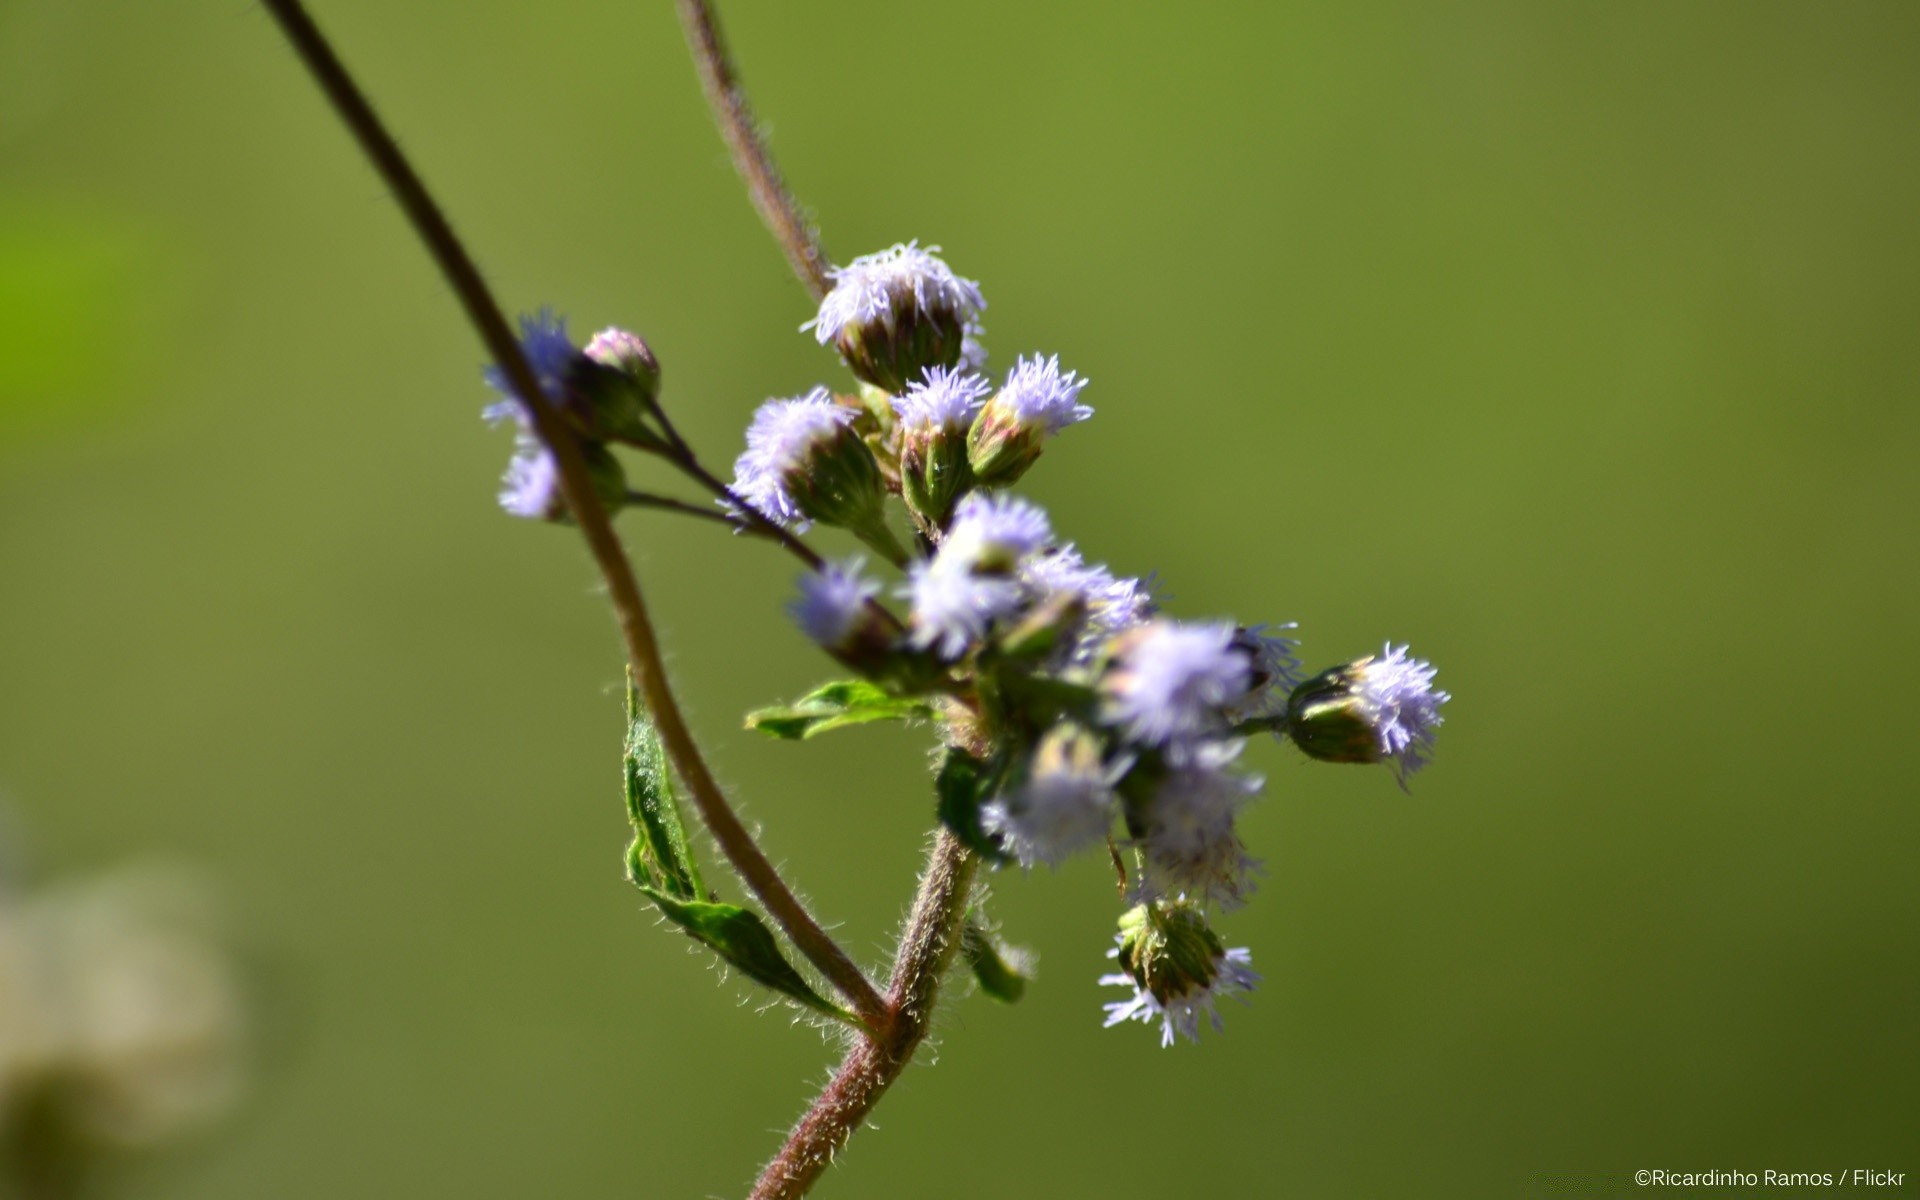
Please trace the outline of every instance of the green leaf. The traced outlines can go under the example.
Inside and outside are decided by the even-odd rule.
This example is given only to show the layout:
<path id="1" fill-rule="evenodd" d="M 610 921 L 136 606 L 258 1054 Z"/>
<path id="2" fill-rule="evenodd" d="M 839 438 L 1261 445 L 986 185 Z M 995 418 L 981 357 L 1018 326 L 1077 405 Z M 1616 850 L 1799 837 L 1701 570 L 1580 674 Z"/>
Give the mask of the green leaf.
<path id="1" fill-rule="evenodd" d="M 643 884 L 639 889 L 651 899 L 661 912 L 690 936 L 717 952 L 725 961 L 756 982 L 781 993 L 811 1009 L 858 1026 L 857 1018 L 818 994 L 786 959 L 776 938 L 758 914 L 735 905 L 677 898 Z"/>
<path id="2" fill-rule="evenodd" d="M 784 740 L 802 740 L 842 727 L 886 720 L 905 720 L 933 716 L 934 709 L 926 701 L 893 696 L 877 684 L 860 680 L 843 680 L 822 685 L 792 705 L 766 708 L 748 714 L 745 726 Z"/>
<path id="3" fill-rule="evenodd" d="M 983 992 L 995 999 L 1008 1004 L 1017 1003 L 1024 994 L 1027 978 L 1015 964 L 1008 960 L 1023 957 L 1000 946 L 986 930 L 970 918 L 963 931 L 962 951 L 974 973 Z"/>
<path id="4" fill-rule="evenodd" d="M 641 709 L 635 689 L 629 684 L 627 701 L 629 729 L 624 756 L 624 781 L 628 814 L 637 835 L 627 854 L 629 876 L 637 884 L 658 889 L 680 898 L 702 898 L 706 893 L 679 812 L 671 771 L 657 730 Z"/>
<path id="5" fill-rule="evenodd" d="M 980 825 L 980 808 L 988 796 L 994 776 L 986 764 L 957 747 L 948 746 L 944 751 L 936 779 L 937 813 L 940 820 L 967 846 L 991 862 L 1008 862 L 1010 858 Z"/>

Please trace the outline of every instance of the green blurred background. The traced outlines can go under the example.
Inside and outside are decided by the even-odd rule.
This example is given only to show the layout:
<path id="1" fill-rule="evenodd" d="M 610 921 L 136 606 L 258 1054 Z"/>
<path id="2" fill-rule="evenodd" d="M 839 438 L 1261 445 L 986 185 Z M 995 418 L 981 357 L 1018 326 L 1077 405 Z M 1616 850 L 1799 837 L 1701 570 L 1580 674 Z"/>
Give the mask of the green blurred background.
<path id="1" fill-rule="evenodd" d="M 969 995 L 819 1192 L 826 1196 L 1548 1196 L 1566 1175 L 1611 1192 L 1639 1168 L 1789 1170 L 1920 1169 L 1920 824 L 1913 770 L 1920 608 L 1920 8 L 1909 3 L 885 4 L 731 2 L 723 15 L 778 152 L 838 259 L 918 236 L 985 287 L 994 363 L 1043 348 L 1089 377 L 1098 419 L 1063 436 L 1025 488 L 1092 557 L 1163 576 L 1177 613 L 1300 621 L 1315 666 L 1409 639 L 1455 695 L 1436 765 L 1403 796 L 1386 771 L 1322 767 L 1266 742 L 1250 753 L 1271 784 L 1243 831 L 1268 871 L 1256 901 L 1224 924 L 1267 979 L 1221 1038 L 1163 1053 L 1146 1029 L 1101 1030 L 1096 984 L 1116 907 L 1102 862 L 995 880 L 996 912 L 1042 970 L 1017 1009 Z M 119 1177 L 131 1197 L 698 1196 L 738 1194 L 830 1062 L 831 1048 L 689 953 L 622 882 L 617 642 L 577 538 L 494 511 L 507 438 L 480 424 L 479 346 L 385 195 L 256 5 L 8 0 L 0 8 L 0 786 L 42 879 L 164 850 L 220 878 L 259 975 L 260 1073 L 248 1109 L 219 1136 Z M 555 304 L 581 333 L 618 321 L 652 340 L 683 427 L 714 463 L 731 460 L 753 404 L 845 376 L 797 327 L 810 310 L 748 206 L 707 117 L 668 3 L 315 4 L 513 308 Z M 697 728 L 770 851 L 865 958 L 880 960 L 905 904 L 929 819 L 925 731 L 864 728 L 800 749 L 742 733 L 738 715 L 830 674 L 780 615 L 794 571 L 768 549 L 640 512 L 623 518 Z"/>

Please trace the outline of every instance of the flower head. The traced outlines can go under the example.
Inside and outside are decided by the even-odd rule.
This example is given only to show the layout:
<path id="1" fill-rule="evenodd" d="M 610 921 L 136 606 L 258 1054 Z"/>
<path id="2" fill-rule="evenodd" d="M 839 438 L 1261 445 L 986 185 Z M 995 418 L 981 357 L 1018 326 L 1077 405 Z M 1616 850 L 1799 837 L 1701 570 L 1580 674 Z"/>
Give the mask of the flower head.
<path id="1" fill-rule="evenodd" d="M 963 435 L 972 424 L 981 407 L 982 398 L 992 389 L 986 380 L 977 374 L 936 366 L 924 372 L 922 378 L 909 385 L 904 395 L 893 399 L 892 405 L 903 429 L 909 437 L 916 433 L 942 433 Z"/>
<path id="2" fill-rule="evenodd" d="M 508 465 L 498 497 L 501 507 L 509 514 L 524 518 L 548 520 L 556 519 L 565 512 L 565 505 L 558 488 L 558 468 L 553 456 L 530 432 L 522 431 L 516 438 L 514 455 Z"/>
<path id="3" fill-rule="evenodd" d="M 1275 716 L 1284 712 L 1290 693 L 1302 680 L 1302 666 L 1295 653 L 1300 644 L 1298 639 L 1286 636 L 1277 631 L 1296 629 L 1298 624 L 1291 622 L 1275 626 L 1261 625 L 1239 628 L 1232 643 L 1236 650 L 1246 655 L 1250 664 L 1251 684 L 1247 694 L 1225 711 L 1230 722 Z"/>
<path id="4" fill-rule="evenodd" d="M 975 474 L 985 483 L 1003 485 L 1017 480 L 1040 454 L 1044 440 L 1068 425 L 1091 417 L 1093 409 L 1077 401 L 1086 384 L 1074 372 L 1060 372 L 1057 356 L 1043 359 L 1037 356 L 1019 359 L 1002 387 L 985 405 L 969 436 L 969 458 Z"/>
<path id="5" fill-rule="evenodd" d="M 1236 908 L 1253 889 L 1258 862 L 1249 856 L 1235 829 L 1236 812 L 1262 790 L 1262 778 L 1231 769 L 1245 742 L 1202 742 L 1170 757 L 1165 770 L 1137 817 L 1143 831 L 1139 841 L 1146 865 L 1137 889 L 1143 897 L 1189 896 Z"/>
<path id="6" fill-rule="evenodd" d="M 504 475 L 498 499 L 503 510 L 518 517 L 568 524 L 572 518 L 560 485 L 558 462 L 550 451 L 530 429 L 522 428 L 515 438 L 515 452 Z M 599 502 L 609 513 L 619 510 L 627 501 L 626 479 L 619 461 L 602 444 L 576 438 L 576 444 Z"/>
<path id="7" fill-rule="evenodd" d="M 1226 623 L 1188 623 L 1159 619 L 1137 627 L 1115 639 L 1115 661 L 1101 682 L 1106 701 L 1105 716 L 1135 741 L 1156 746 L 1215 733 L 1225 724 L 1224 710 L 1246 695 L 1254 678 L 1248 656 L 1234 649 L 1235 627 Z"/>
<path id="8" fill-rule="evenodd" d="M 861 630 L 868 616 L 867 602 L 880 592 L 880 584 L 863 576 L 862 561 L 856 558 L 843 564 L 827 563 L 820 570 L 802 577 L 799 583 L 800 598 L 789 605 L 789 612 L 806 635 L 820 645 L 831 650 L 845 650 Z"/>
<path id="9" fill-rule="evenodd" d="M 560 407 L 568 403 L 568 372 L 579 352 L 567 334 L 566 320 L 543 307 L 534 315 L 520 315 L 521 347 L 540 387 L 548 400 Z M 509 418 L 524 424 L 528 421 L 521 401 L 504 371 L 496 365 L 484 368 L 483 376 L 488 386 L 505 397 L 482 411 L 486 419 L 496 424 Z"/>
<path id="10" fill-rule="evenodd" d="M 1133 997 L 1105 1005 L 1107 1027 L 1127 1021 L 1160 1022 L 1162 1047 L 1170 1047 L 1179 1035 L 1197 1043 L 1201 1016 L 1206 1016 L 1217 1031 L 1222 1028 L 1216 1001 L 1228 996 L 1246 997 L 1261 979 L 1250 967 L 1250 952 L 1244 948 L 1228 949 L 1208 925 L 1203 914 L 1194 904 L 1174 902 L 1138 906 L 1122 917 L 1116 947 L 1109 952 L 1123 971 L 1101 977 L 1101 985 L 1132 988 Z"/>
<path id="11" fill-rule="evenodd" d="M 931 367 L 899 397 L 891 401 L 899 426 L 899 469 L 903 498 L 925 523 L 938 527 L 947 524 L 955 501 L 973 482 L 967 458 L 966 435 L 990 385 L 978 375 L 937 366 Z"/>
<path id="12" fill-rule="evenodd" d="M 746 434 L 747 449 L 736 460 L 733 492 L 771 520 L 803 530 L 813 521 L 852 526 L 866 519 L 877 519 L 883 497 L 877 464 L 852 427 L 855 411 L 837 404 L 825 387 L 817 387 L 801 398 L 768 400 L 756 412 Z"/>
<path id="13" fill-rule="evenodd" d="M 976 575 L 964 562 L 944 557 L 914 563 L 901 594 L 912 601 L 912 643 L 950 660 L 962 657 L 969 645 L 983 638 L 990 623 L 1018 611 L 1022 598 L 1019 586 L 1009 579 Z"/>
<path id="14" fill-rule="evenodd" d="M 856 376 L 897 395 L 930 366 L 953 367 L 960 363 L 971 329 L 985 304 L 977 283 L 956 276 L 936 254 L 938 246 L 923 248 L 911 241 L 865 257 L 829 272 L 835 286 L 822 302 L 816 317 L 801 327 L 812 330 L 820 344 L 834 343 Z"/>
<path id="15" fill-rule="evenodd" d="M 1112 638 L 1146 620 L 1154 610 L 1149 585 L 1145 580 L 1116 576 L 1104 565 L 1087 563 L 1071 543 L 1027 558 L 1021 566 L 1021 581 L 1041 599 L 1066 594 L 1081 597 L 1087 616 L 1071 657 L 1084 663 Z"/>
<path id="16" fill-rule="evenodd" d="M 981 811 L 982 827 L 1000 836 L 1008 851 L 1025 867 L 1041 862 L 1055 866 L 1077 851 L 1102 842 L 1109 832 L 1116 810 L 1113 769 L 1101 763 L 1098 744 L 1084 731 L 1065 726 L 1049 732 L 1037 749 L 1027 775 L 1016 787 L 990 801 Z"/>
<path id="17" fill-rule="evenodd" d="M 1024 558 L 1041 550 L 1052 540 L 1052 529 L 1044 510 L 1020 497 L 998 492 L 971 492 L 959 502 L 952 525 L 938 551 L 938 559 L 976 572 L 997 575 L 1011 574 Z"/>
<path id="18" fill-rule="evenodd" d="M 1296 688 L 1288 704 L 1288 731 L 1297 745 L 1313 757 L 1329 761 L 1373 763 L 1391 761 L 1402 784 L 1429 761 L 1436 732 L 1443 719 L 1438 710 L 1451 696 L 1431 686 L 1436 672 L 1428 662 L 1408 657 L 1406 646 L 1394 647 L 1389 641 L 1381 652 L 1329 670 Z"/>

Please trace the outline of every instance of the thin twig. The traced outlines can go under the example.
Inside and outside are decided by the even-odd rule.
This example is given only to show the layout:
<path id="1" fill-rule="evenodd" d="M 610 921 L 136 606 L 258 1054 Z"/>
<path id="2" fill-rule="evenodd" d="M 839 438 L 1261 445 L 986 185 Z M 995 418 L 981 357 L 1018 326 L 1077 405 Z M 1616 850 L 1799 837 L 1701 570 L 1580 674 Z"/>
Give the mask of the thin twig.
<path id="1" fill-rule="evenodd" d="M 738 873 L 806 957 L 826 976 L 876 1034 L 886 1029 L 892 1018 L 873 985 L 796 898 L 734 813 L 698 750 L 667 680 L 649 615 L 629 560 L 593 490 L 582 456 L 562 418 L 554 411 L 477 268 L 431 196 L 299 0 L 266 0 L 266 5 L 398 201 L 455 292 L 479 336 L 524 405 L 534 431 L 556 460 L 562 495 L 580 527 L 604 579 L 633 670 L 674 766 L 685 782 L 709 830 Z"/>
<path id="2" fill-rule="evenodd" d="M 630 489 L 626 493 L 625 500 L 626 506 L 649 508 L 720 523 L 737 532 L 755 532 L 743 522 L 716 509 L 711 509 L 674 498 Z"/>
<path id="3" fill-rule="evenodd" d="M 760 133 L 721 34 L 716 13 L 708 0 L 678 0 L 677 7 L 710 106 L 760 216 L 781 247 L 793 271 L 817 303 L 831 291 L 827 260 L 817 232 L 786 185 Z"/>
<path id="4" fill-rule="evenodd" d="M 961 929 L 979 859 L 944 828 L 938 832 L 903 934 L 886 1001 L 894 1021 L 885 1041 L 865 1040 L 850 1048 L 840 1067 L 794 1128 L 777 1156 L 767 1165 L 750 1196 L 750 1200 L 794 1200 L 805 1195 L 906 1066 L 929 1030 L 941 984 L 962 942 Z"/>

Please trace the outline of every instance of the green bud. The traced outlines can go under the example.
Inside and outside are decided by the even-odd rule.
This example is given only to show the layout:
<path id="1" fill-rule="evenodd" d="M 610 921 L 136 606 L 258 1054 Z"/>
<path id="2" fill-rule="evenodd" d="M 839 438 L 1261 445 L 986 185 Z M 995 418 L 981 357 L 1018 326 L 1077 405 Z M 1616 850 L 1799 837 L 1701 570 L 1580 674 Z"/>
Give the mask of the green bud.
<path id="1" fill-rule="evenodd" d="M 1005 486 L 1017 481 L 1040 455 L 1046 435 L 1045 426 L 1032 421 L 1022 422 L 997 394 L 982 408 L 969 432 L 967 445 L 969 461 L 973 474 L 985 486 Z"/>
<path id="2" fill-rule="evenodd" d="M 642 339 L 627 332 L 611 328 L 595 336 L 584 351 L 574 354 L 565 366 L 566 411 L 581 434 L 599 441 L 610 438 L 648 446 L 664 445 L 661 436 L 646 423 L 655 407 L 659 381 L 659 368 Z"/>
<path id="3" fill-rule="evenodd" d="M 1192 902 L 1163 900 L 1137 906 L 1121 916 L 1118 961 L 1123 971 L 1164 1006 L 1211 988 L 1220 971 L 1220 965 L 1227 953 L 1225 945 L 1211 929 L 1201 908 Z"/>
<path id="4" fill-rule="evenodd" d="M 965 435 L 937 427 L 903 430 L 900 442 L 899 472 L 903 498 L 912 510 L 932 526 L 944 528 L 951 518 L 955 502 L 974 484 L 973 474 L 968 461 Z"/>
<path id="5" fill-rule="evenodd" d="M 851 425 L 842 425 L 830 436 L 813 443 L 806 455 L 781 478 L 796 508 L 811 521 L 846 528 L 893 563 L 904 563 L 908 556 L 887 525 L 885 517 L 886 487 L 876 458 L 858 432 Z"/>
<path id="6" fill-rule="evenodd" d="M 1381 762 L 1385 758 L 1374 722 L 1374 711 L 1359 689 L 1360 676 L 1371 659 L 1363 659 L 1326 670 L 1296 688 L 1288 699 L 1286 729 L 1294 744 L 1311 757 L 1325 761 L 1368 764 Z"/>
<path id="7" fill-rule="evenodd" d="M 963 314 L 954 307 L 937 303 L 923 309 L 909 289 L 899 289 L 890 294 L 887 312 L 869 319 L 851 322 L 841 328 L 833 342 L 856 377 L 898 396 L 930 367 L 955 367 L 960 360 L 965 334 Z"/>

